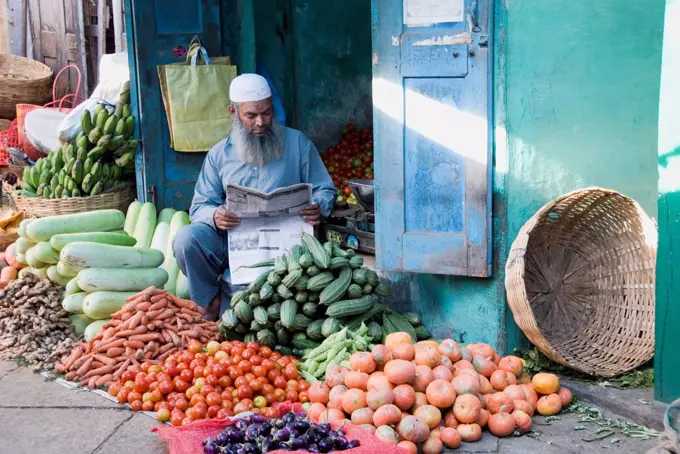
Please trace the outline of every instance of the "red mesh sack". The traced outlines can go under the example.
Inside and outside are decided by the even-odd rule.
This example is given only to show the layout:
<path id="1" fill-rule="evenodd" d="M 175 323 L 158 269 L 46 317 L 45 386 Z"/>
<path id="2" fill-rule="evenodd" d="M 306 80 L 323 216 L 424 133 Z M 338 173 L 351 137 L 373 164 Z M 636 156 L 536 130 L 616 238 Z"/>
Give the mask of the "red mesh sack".
<path id="1" fill-rule="evenodd" d="M 158 433 L 161 438 L 169 442 L 169 454 L 203 454 L 203 440 L 215 436 L 235 421 L 228 419 L 199 420 L 187 426 L 166 426 L 156 427 L 151 430 Z M 406 454 L 408 452 L 393 445 L 382 442 L 372 435 L 356 426 L 347 423 L 342 428 L 346 435 L 348 440 L 359 440 L 361 446 L 341 452 L 349 454 L 373 454 L 377 453 Z M 290 411 L 291 405 L 283 405 L 279 409 L 280 415 Z M 293 411 L 301 411 L 300 405 L 296 403 L 293 407 Z M 269 453 L 276 454 L 284 454 L 288 452 L 276 450 Z M 332 427 L 336 429 L 341 425 L 335 422 Z M 307 451 L 294 451 L 302 453 Z"/>
<path id="2" fill-rule="evenodd" d="M 5 166 L 9 157 L 8 148 L 20 148 L 18 133 L 17 128 L 17 124 L 16 120 L 13 120 L 8 129 L 0 132 L 0 166 Z"/>

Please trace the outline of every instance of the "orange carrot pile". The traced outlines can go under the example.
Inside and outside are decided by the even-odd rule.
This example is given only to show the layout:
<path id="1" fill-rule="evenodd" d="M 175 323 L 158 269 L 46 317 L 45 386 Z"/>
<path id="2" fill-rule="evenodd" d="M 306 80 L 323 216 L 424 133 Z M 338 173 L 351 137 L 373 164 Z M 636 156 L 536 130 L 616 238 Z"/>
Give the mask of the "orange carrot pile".
<path id="1" fill-rule="evenodd" d="M 162 290 L 151 287 L 127 299 L 127 303 L 122 309 L 111 316 L 112 320 L 103 326 L 97 335 L 89 342 L 79 344 L 54 367 L 58 373 L 64 373 L 67 380 L 79 382 L 81 386 L 86 386 L 90 388 L 106 386 L 118 380 L 128 367 L 139 364 L 143 361 L 160 362 L 179 350 L 186 348 L 191 340 L 198 340 L 203 343 L 218 339 L 219 335 L 216 323 L 205 320 L 203 316 L 204 310 L 193 301 L 181 299 Z"/>

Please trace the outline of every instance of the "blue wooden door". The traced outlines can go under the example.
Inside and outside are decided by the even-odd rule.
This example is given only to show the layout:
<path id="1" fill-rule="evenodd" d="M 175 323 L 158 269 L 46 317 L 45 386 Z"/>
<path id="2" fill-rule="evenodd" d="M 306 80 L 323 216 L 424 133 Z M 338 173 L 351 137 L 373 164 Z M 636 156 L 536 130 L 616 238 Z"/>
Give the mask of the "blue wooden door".
<path id="1" fill-rule="evenodd" d="M 491 61 L 490 0 L 373 0 L 373 82 L 376 176 L 376 197 L 377 263 L 382 270 L 483 277 L 491 276 L 491 114 Z"/>
<path id="2" fill-rule="evenodd" d="M 155 202 L 159 208 L 170 207 L 188 210 L 193 194 L 194 185 L 206 153 L 179 153 L 170 148 L 169 132 L 161 95 L 157 70 L 158 65 L 180 62 L 185 59 L 172 52 L 178 45 L 187 49 L 194 35 L 198 37 L 211 56 L 230 55 L 234 64 L 249 62 L 238 69 L 254 69 L 254 26 L 252 20 L 252 0 L 172 0 L 125 0 L 131 80 L 131 96 L 134 114 L 139 118 L 136 134 L 142 141 L 136 158 L 138 197 L 142 200 Z"/>

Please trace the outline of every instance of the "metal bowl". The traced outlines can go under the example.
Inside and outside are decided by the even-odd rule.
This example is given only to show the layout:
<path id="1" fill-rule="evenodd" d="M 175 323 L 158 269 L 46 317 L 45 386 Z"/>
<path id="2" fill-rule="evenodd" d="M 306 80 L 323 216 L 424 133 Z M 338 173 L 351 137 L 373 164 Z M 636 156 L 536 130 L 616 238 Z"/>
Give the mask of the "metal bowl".
<path id="1" fill-rule="evenodd" d="M 353 179 L 349 181 L 350 189 L 361 206 L 365 209 L 371 212 L 374 212 L 374 184 L 373 180 L 363 179 Z"/>

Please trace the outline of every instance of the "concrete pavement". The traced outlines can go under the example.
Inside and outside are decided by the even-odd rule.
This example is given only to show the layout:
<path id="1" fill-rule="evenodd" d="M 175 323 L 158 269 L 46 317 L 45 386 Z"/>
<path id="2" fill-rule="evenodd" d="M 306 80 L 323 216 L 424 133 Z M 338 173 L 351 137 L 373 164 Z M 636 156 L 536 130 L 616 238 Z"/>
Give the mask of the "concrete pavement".
<path id="1" fill-rule="evenodd" d="M 0 454 L 168 454 L 167 444 L 149 430 L 159 423 L 144 414 L 134 414 L 125 408 L 89 391 L 68 389 L 26 369 L 9 362 L 0 362 Z M 606 453 L 641 454 L 654 445 L 655 441 L 644 441 L 623 437 L 619 443 L 611 443 L 617 436 L 594 442 L 583 441 L 595 436 L 593 431 L 573 429 L 581 425 L 574 414 L 566 414 L 548 424 L 541 416 L 534 419 L 536 435 L 502 439 L 498 439 L 486 433 L 480 442 L 466 445 L 454 452 L 475 453 L 522 454 L 526 453 L 559 454 L 571 453 L 586 454 Z M 613 419 L 618 417 L 604 412 L 606 416 Z"/>

